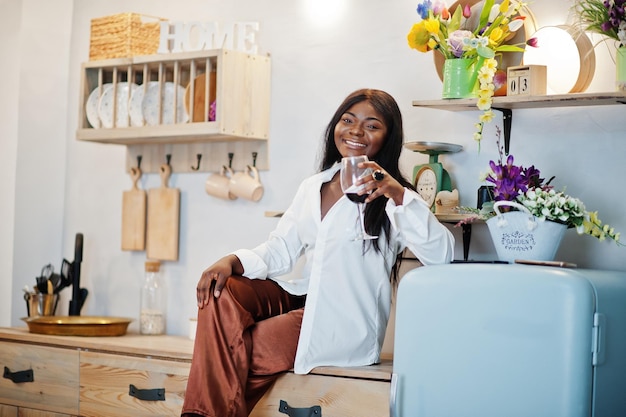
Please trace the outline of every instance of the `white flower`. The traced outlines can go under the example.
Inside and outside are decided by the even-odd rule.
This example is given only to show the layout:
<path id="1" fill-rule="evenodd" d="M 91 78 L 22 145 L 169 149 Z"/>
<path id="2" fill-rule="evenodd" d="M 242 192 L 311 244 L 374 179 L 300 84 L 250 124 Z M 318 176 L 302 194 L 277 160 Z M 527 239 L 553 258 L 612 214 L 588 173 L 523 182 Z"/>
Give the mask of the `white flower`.
<path id="1" fill-rule="evenodd" d="M 620 22 L 617 34 L 619 40 L 622 45 L 626 45 L 626 21 L 621 21 L 623 22 Z"/>

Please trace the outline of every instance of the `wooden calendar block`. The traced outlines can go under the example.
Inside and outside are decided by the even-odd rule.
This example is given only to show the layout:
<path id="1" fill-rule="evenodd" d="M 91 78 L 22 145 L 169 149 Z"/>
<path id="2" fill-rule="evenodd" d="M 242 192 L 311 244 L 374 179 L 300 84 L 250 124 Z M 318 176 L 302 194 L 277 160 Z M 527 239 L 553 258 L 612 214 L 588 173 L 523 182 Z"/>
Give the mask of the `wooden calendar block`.
<path id="1" fill-rule="evenodd" d="M 507 68 L 507 96 L 520 95 L 545 95 L 547 87 L 547 66 L 541 65 L 527 65 L 523 66 L 515 66 Z"/>

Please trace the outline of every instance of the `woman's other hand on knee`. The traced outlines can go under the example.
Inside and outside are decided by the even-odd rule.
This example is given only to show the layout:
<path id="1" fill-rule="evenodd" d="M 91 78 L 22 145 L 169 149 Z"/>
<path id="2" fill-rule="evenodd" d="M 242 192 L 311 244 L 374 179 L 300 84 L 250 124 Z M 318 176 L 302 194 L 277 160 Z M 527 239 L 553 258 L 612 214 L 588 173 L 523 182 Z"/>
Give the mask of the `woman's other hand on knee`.
<path id="1" fill-rule="evenodd" d="M 213 296 L 218 299 L 227 280 L 231 275 L 235 274 L 239 275 L 243 274 L 243 267 L 240 261 L 236 256 L 231 254 L 219 260 L 203 272 L 197 286 L 197 303 L 199 308 L 202 308 L 208 304 L 210 294 L 212 286 L 212 282 L 215 281 L 215 285 L 213 288 Z"/>

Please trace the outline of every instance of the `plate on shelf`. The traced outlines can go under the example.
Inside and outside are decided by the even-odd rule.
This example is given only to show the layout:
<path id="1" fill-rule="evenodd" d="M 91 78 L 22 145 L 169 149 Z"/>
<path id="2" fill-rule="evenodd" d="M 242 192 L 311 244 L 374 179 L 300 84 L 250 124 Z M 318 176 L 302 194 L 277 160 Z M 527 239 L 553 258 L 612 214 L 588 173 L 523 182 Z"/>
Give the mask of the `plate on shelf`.
<path id="1" fill-rule="evenodd" d="M 98 113 L 98 106 L 101 94 L 99 92 L 104 91 L 107 87 L 111 87 L 111 84 L 104 84 L 101 91 L 99 87 L 94 88 L 88 97 L 87 101 L 85 105 L 85 110 L 87 119 L 91 126 L 96 129 L 101 127 L 100 119 Z"/>
<path id="2" fill-rule="evenodd" d="M 169 82 L 164 82 L 162 91 L 160 105 L 159 104 L 160 87 L 158 83 L 148 86 L 142 101 L 142 111 L 146 126 L 153 126 L 163 124 L 174 124 L 174 114 L 175 96 L 176 98 L 176 123 L 186 123 L 188 120 L 188 115 L 185 109 L 184 103 L 184 96 L 185 90 L 182 86 Z M 161 111 L 161 121 L 159 121 L 159 111 Z"/>
<path id="3" fill-rule="evenodd" d="M 137 84 L 124 82 L 117 83 L 115 95 L 113 85 L 109 85 L 103 92 L 98 104 L 98 114 L 103 128 L 123 127 L 129 127 L 129 103 L 130 97 L 133 91 L 139 88 Z M 116 115 L 115 120 L 113 120 L 114 106 Z M 114 95 L 116 96 L 114 104 Z"/>
<path id="4" fill-rule="evenodd" d="M 193 114 L 191 118 L 191 122 L 205 122 L 205 120 L 211 121 L 215 121 L 215 108 L 216 86 L 216 72 L 212 71 L 209 76 L 210 82 L 208 87 L 209 103 L 210 103 L 208 115 L 205 117 L 206 91 L 207 93 L 206 73 L 198 75 L 193 82 L 194 91 L 193 96 L 193 100 L 191 100 L 191 81 L 187 86 L 185 90 L 184 102 L 185 108 L 188 114 L 191 114 L 191 104 L 193 101 Z"/>
<path id="5" fill-rule="evenodd" d="M 159 85 L 157 81 L 152 81 L 140 86 L 132 92 L 129 105 L 129 111 L 131 123 L 131 126 L 136 127 L 140 127 L 145 125 L 145 121 L 144 119 L 142 105 L 145 94 L 146 89 L 150 86 L 155 84 Z"/>

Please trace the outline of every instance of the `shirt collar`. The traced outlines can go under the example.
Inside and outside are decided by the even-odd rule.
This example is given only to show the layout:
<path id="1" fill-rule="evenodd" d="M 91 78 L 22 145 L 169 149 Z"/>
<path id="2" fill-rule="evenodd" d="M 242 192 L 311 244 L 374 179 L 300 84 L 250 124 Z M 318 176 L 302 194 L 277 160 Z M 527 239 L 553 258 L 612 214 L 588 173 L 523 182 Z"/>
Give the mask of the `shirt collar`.
<path id="1" fill-rule="evenodd" d="M 341 162 L 339 161 L 337 162 L 336 162 L 330 167 L 324 171 L 323 170 L 320 174 L 322 179 L 322 182 L 326 182 L 331 180 L 336 173 L 340 170 L 341 166 Z"/>

